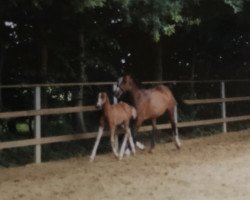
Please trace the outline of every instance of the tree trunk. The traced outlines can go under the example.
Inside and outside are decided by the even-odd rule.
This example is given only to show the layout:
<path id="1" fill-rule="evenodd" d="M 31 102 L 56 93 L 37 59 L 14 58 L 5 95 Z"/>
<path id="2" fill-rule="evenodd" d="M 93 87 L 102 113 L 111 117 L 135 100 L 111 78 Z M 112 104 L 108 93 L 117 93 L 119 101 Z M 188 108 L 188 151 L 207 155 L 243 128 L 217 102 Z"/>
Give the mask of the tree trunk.
<path id="1" fill-rule="evenodd" d="M 86 66 L 84 62 L 85 54 L 85 46 L 84 35 L 82 31 L 80 31 L 79 34 L 79 45 L 80 49 L 79 56 L 79 73 L 78 81 L 81 82 L 85 82 L 87 81 L 86 72 Z M 77 127 L 77 131 L 82 132 L 86 132 L 86 126 L 84 118 L 83 112 L 78 112 L 80 113 L 76 113 L 76 119 Z M 83 106 L 84 103 L 83 100 L 84 93 L 83 86 L 80 86 L 77 91 L 76 94 L 76 106 Z"/>
<path id="2" fill-rule="evenodd" d="M 47 41 L 47 37 L 46 28 L 44 22 L 40 20 L 34 22 L 35 24 L 35 36 L 34 36 L 36 40 L 38 52 L 38 64 L 40 67 L 40 72 L 39 74 L 40 78 L 40 82 L 44 83 L 47 82 L 47 78 L 48 60 L 48 52 Z"/>
<path id="3" fill-rule="evenodd" d="M 196 97 L 196 93 L 194 87 L 194 82 L 193 82 L 195 78 L 195 69 L 196 61 L 195 48 L 193 48 L 192 59 L 191 70 L 190 79 L 192 82 L 191 81 L 190 92 L 192 97 L 194 98 Z"/>
<path id="4" fill-rule="evenodd" d="M 161 81 L 163 77 L 163 70 L 162 53 L 162 44 L 161 40 L 154 44 L 155 48 L 154 47 L 155 51 L 155 59 L 154 76 L 154 80 Z"/>

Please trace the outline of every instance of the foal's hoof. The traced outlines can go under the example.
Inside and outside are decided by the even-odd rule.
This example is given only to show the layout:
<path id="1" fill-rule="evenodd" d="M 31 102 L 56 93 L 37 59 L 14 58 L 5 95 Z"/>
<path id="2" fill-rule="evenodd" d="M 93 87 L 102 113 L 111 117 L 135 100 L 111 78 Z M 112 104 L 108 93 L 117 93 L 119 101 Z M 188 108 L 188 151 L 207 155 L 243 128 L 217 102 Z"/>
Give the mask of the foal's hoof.
<path id="1" fill-rule="evenodd" d="M 126 156 L 130 156 L 131 152 L 129 148 L 127 148 L 124 153 Z"/>

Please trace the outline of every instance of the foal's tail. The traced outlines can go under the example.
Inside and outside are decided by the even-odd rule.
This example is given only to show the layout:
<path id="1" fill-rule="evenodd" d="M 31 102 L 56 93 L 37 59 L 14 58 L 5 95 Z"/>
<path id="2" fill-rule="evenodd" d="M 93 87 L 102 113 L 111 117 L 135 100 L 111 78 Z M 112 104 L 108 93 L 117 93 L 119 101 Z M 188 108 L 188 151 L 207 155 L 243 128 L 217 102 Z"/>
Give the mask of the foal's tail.
<path id="1" fill-rule="evenodd" d="M 136 109 L 132 106 L 131 105 L 132 114 L 132 118 L 135 119 L 136 119 L 137 115 L 137 113 Z"/>

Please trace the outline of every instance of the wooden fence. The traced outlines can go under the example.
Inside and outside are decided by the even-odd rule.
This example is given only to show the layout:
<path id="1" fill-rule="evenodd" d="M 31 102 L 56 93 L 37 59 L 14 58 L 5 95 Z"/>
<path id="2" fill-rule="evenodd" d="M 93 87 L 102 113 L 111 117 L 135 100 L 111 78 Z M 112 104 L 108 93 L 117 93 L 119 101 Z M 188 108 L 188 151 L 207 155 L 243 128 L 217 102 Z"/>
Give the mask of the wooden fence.
<path id="1" fill-rule="evenodd" d="M 7 118 L 23 117 L 34 116 L 35 120 L 35 137 L 31 139 L 3 142 L 0 141 L 0 150 L 10 148 L 30 146 L 35 146 L 35 162 L 38 163 L 42 162 L 41 157 L 42 153 L 41 149 L 41 145 L 62 142 L 66 142 L 85 139 L 95 138 L 98 132 L 91 132 L 75 134 L 70 134 L 61 136 L 41 137 L 41 116 L 46 115 L 50 115 L 70 113 L 83 112 L 92 112 L 96 111 L 95 106 L 83 106 L 73 107 L 55 108 L 51 108 L 41 109 L 41 87 L 61 87 L 88 86 L 101 86 L 106 85 L 112 87 L 116 83 L 112 82 L 105 82 L 101 83 L 84 83 L 50 84 L 17 85 L 0 86 L 0 88 L 35 88 L 35 110 L 20 111 L 8 112 L 0 112 L 0 119 Z M 144 84 L 156 84 L 160 83 L 167 84 L 190 83 L 220 83 L 220 98 L 200 99 L 194 99 L 184 100 L 185 103 L 189 105 L 210 104 L 221 104 L 221 116 L 220 118 L 190 121 L 178 122 L 177 110 L 176 108 L 175 115 L 175 119 L 177 123 L 177 128 L 217 124 L 222 124 L 223 132 L 227 132 L 227 123 L 239 121 L 250 120 L 250 115 L 244 115 L 233 117 L 227 117 L 226 107 L 226 103 L 229 102 L 250 101 L 250 96 L 234 97 L 226 98 L 225 94 L 225 83 L 234 82 L 243 82 L 249 84 L 250 80 L 226 80 L 222 81 L 214 80 L 207 81 L 197 81 L 193 82 L 189 81 L 174 81 L 152 82 L 144 82 Z M 170 128 L 170 124 L 158 124 L 158 129 L 166 129 Z M 140 132 L 149 131 L 151 130 L 151 126 L 142 126 L 139 130 Z"/>

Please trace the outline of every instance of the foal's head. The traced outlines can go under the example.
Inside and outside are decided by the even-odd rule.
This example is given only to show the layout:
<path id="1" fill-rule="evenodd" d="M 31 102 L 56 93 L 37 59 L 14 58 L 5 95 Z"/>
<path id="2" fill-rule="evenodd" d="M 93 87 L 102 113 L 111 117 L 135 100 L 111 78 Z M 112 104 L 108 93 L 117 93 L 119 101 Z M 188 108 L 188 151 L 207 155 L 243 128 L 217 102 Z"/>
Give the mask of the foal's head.
<path id="1" fill-rule="evenodd" d="M 134 84 L 134 82 L 133 78 L 129 75 L 125 75 L 123 76 L 118 79 L 116 87 L 114 89 L 115 96 L 118 98 L 125 92 L 127 91 L 131 91 Z"/>
<path id="2" fill-rule="evenodd" d="M 97 109 L 101 110 L 103 106 L 106 102 L 109 102 L 108 96 L 106 92 L 100 92 L 98 95 L 96 106 Z"/>

